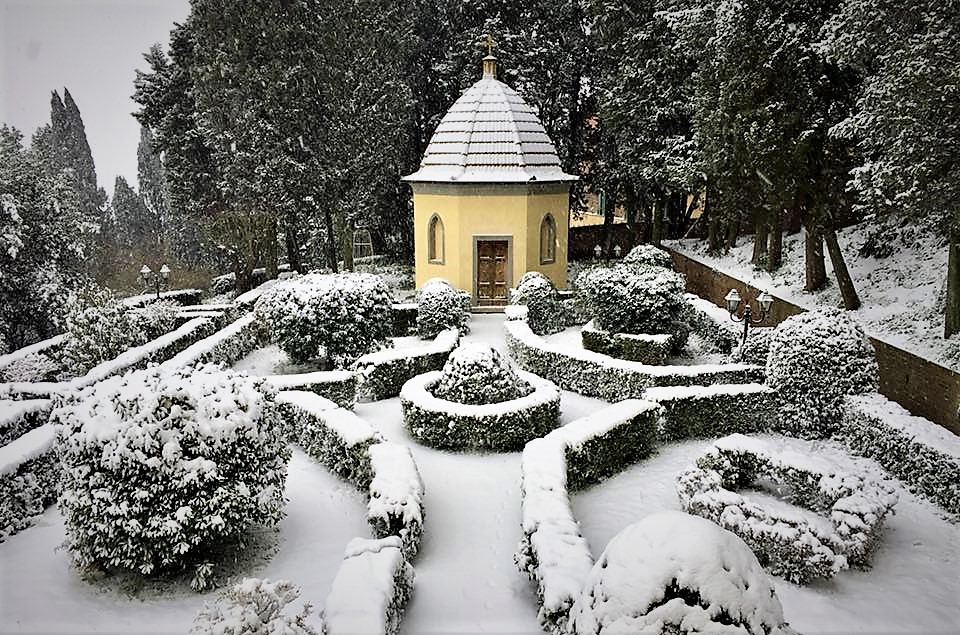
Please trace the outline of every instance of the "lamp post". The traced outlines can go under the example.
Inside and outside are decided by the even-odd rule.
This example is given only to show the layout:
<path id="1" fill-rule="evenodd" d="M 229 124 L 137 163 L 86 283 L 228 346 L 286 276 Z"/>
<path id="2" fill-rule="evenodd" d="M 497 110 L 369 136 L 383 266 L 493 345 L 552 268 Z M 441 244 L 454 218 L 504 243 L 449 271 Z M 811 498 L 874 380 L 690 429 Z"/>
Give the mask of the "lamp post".
<path id="1" fill-rule="evenodd" d="M 597 244 L 594 249 L 595 256 L 598 261 L 601 257 L 602 253 L 602 247 L 598 244 Z"/>
<path id="2" fill-rule="evenodd" d="M 614 250 L 615 257 L 619 259 L 620 258 L 622 253 L 622 249 L 620 245 L 618 244 L 619 245 L 615 245 Z"/>
<path id="3" fill-rule="evenodd" d="M 760 311 L 760 315 L 758 319 L 753 319 L 752 310 L 749 302 L 744 303 L 743 313 L 741 317 L 737 317 L 736 312 L 743 300 L 737 289 L 731 289 L 725 297 L 725 304 L 732 320 L 736 322 L 743 322 L 744 327 L 741 345 L 741 351 L 746 343 L 750 326 L 762 324 L 769 314 L 773 301 L 773 297 L 765 291 L 761 291 L 757 298 L 757 302 Z"/>
<path id="4" fill-rule="evenodd" d="M 153 272 L 145 263 L 140 270 L 140 274 L 144 282 L 148 287 L 154 285 L 157 298 L 159 301 L 160 297 L 161 281 L 166 287 L 171 271 L 166 264 L 162 265 L 158 273 Z"/>

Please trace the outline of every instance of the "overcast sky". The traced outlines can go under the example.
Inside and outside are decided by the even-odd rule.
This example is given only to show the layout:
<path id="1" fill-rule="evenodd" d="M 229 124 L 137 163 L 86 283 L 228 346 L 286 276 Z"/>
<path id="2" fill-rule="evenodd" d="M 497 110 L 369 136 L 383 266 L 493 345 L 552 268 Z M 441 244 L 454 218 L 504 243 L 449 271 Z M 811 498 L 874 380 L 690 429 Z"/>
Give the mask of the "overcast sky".
<path id="1" fill-rule="evenodd" d="M 49 121 L 51 91 L 67 87 L 78 104 L 92 151 L 100 186 L 112 195 L 115 176 L 122 175 L 132 184 L 136 183 L 136 151 L 139 140 L 139 123 L 130 115 L 137 107 L 131 99 L 135 69 L 146 70 L 142 55 L 155 41 L 167 44 L 173 23 L 185 20 L 189 10 L 189 0 L 0 0 L 0 121 L 18 127 L 28 141 L 37 127 Z"/>

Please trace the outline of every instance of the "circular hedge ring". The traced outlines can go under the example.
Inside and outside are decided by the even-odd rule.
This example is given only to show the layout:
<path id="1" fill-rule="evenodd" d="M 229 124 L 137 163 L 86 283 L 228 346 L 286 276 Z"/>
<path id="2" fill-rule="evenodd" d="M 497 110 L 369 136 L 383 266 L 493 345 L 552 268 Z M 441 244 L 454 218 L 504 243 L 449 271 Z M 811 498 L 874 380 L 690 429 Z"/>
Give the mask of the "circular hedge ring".
<path id="1" fill-rule="evenodd" d="M 518 372 L 519 376 L 533 387 L 534 391 L 523 397 L 498 403 L 479 405 L 467 405 L 434 397 L 432 391 L 441 379 L 442 371 L 432 371 L 410 379 L 404 385 L 400 394 L 405 426 L 412 437 L 422 444 L 439 449 L 511 451 L 521 450 L 528 441 L 545 435 L 559 426 L 560 392 L 554 383 L 528 373 Z"/>

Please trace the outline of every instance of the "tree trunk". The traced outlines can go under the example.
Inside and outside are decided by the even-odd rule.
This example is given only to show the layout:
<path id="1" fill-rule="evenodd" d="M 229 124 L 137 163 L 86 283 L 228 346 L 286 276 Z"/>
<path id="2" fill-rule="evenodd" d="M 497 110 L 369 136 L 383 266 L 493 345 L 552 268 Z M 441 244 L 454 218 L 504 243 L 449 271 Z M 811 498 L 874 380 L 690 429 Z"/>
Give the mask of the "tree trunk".
<path id="1" fill-rule="evenodd" d="M 338 272 L 337 241 L 337 235 L 335 231 L 333 215 L 330 209 L 329 205 L 324 205 L 324 213 L 326 229 L 326 240 L 325 249 L 328 261 L 328 265 L 333 272 Z"/>
<path id="2" fill-rule="evenodd" d="M 278 232 L 278 218 L 272 213 L 270 213 L 265 224 L 265 266 L 267 279 L 276 279 L 278 275 L 278 261 L 279 255 Z"/>
<path id="3" fill-rule="evenodd" d="M 840 288 L 844 304 L 846 310 L 854 310 L 860 308 L 861 303 L 850 275 L 845 263 L 836 233 L 833 227 L 829 227 L 824 230 L 824 237 L 837 281 Z"/>
<path id="4" fill-rule="evenodd" d="M 303 269 L 300 255 L 300 250 L 299 229 L 296 212 L 292 210 L 288 210 L 285 214 L 284 219 L 284 229 L 285 249 L 288 263 L 291 271 L 298 272 L 302 272 Z"/>
<path id="5" fill-rule="evenodd" d="M 355 227 L 355 222 L 353 218 L 343 220 L 340 243 L 343 259 L 343 269 L 346 271 L 354 271 L 353 246 Z"/>
<path id="6" fill-rule="evenodd" d="M 822 288 L 826 281 L 826 276 L 822 240 L 822 236 L 811 221 L 806 227 L 805 244 L 805 291 L 811 292 Z"/>
<path id="7" fill-rule="evenodd" d="M 669 200 L 669 196 L 662 196 L 654 204 L 652 212 L 652 220 L 651 243 L 655 246 L 660 247 L 663 239 L 664 221 L 664 216 Z"/>
<path id="8" fill-rule="evenodd" d="M 947 278 L 947 290 L 945 307 L 944 336 L 946 339 L 960 330 L 960 231 L 955 229 L 950 232 Z"/>
<path id="9" fill-rule="evenodd" d="M 774 272 L 782 265 L 783 218 L 783 211 L 778 209 L 771 216 L 771 223 L 769 233 L 767 256 L 767 271 Z"/>
<path id="10" fill-rule="evenodd" d="M 728 220 L 725 238 L 724 251 L 727 252 L 731 249 L 735 248 L 736 246 L 739 233 L 739 218 L 732 218 Z"/>
<path id="11" fill-rule="evenodd" d="M 754 235 L 752 259 L 751 260 L 752 264 L 759 267 L 765 264 L 769 231 L 769 227 L 766 219 L 762 211 L 756 213 L 754 219 Z"/>

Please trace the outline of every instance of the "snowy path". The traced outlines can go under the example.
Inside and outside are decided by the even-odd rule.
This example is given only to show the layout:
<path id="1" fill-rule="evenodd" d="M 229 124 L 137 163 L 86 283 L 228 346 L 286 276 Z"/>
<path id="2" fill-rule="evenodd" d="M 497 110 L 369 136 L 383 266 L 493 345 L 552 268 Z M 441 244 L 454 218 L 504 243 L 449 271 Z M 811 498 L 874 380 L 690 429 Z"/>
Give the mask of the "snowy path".
<path id="1" fill-rule="evenodd" d="M 399 399 L 357 405 L 356 412 L 379 428 L 390 440 L 408 444 L 412 449 L 426 487 L 426 523 L 423 544 L 415 562 L 417 577 L 415 591 L 403 621 L 403 632 L 408 634 L 433 633 L 542 633 L 536 619 L 537 607 L 534 586 L 513 564 L 513 556 L 520 539 L 520 453 L 476 455 L 441 452 L 419 445 L 408 436 L 403 428 Z M 503 348 L 503 315 L 474 315 L 467 341 L 480 341 Z M 563 422 L 568 422 L 607 404 L 600 401 L 564 392 L 561 404 Z"/>

